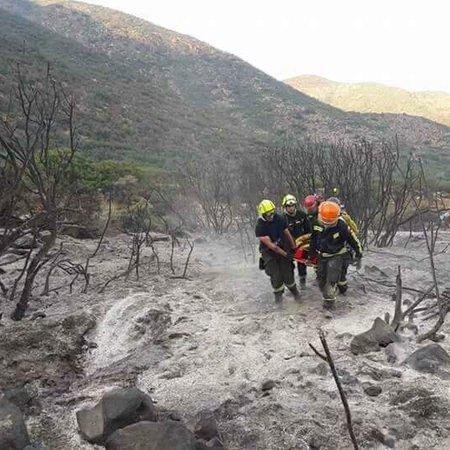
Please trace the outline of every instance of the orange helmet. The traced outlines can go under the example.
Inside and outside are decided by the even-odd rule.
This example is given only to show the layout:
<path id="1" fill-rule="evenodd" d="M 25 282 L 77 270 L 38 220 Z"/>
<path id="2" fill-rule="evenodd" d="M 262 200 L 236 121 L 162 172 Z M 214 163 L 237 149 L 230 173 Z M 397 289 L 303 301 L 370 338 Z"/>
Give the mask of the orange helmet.
<path id="1" fill-rule="evenodd" d="M 341 211 L 341 209 L 339 205 L 333 202 L 328 201 L 324 201 L 319 205 L 318 214 L 318 218 L 323 224 L 328 225 L 333 225 L 339 218 Z"/>

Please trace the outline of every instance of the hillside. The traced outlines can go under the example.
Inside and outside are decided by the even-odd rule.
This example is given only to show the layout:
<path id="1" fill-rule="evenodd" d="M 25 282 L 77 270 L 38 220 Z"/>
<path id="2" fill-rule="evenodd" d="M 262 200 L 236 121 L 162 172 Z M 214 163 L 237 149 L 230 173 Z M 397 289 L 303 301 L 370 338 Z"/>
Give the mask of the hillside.
<path id="1" fill-rule="evenodd" d="M 83 146 L 90 154 L 100 158 L 130 159 L 162 165 L 172 156 L 217 150 L 231 154 L 244 151 L 257 152 L 279 133 L 285 131 L 297 135 L 329 140 L 351 140 L 358 135 L 372 140 L 398 135 L 403 147 L 416 149 L 431 156 L 439 163 L 448 161 L 450 150 L 450 129 L 425 119 L 410 116 L 348 113 L 323 103 L 276 80 L 234 56 L 217 50 L 195 39 L 156 26 L 143 20 L 110 9 L 69 1 L 40 0 L 33 2 L 22 0 L 0 0 L 0 109 L 5 111 L 10 88 L 8 74 L 9 66 L 19 59 L 33 70 L 43 69 L 45 61 L 50 61 L 54 72 L 62 76 L 79 94 L 81 111 L 79 128 L 83 136 Z"/>
<path id="2" fill-rule="evenodd" d="M 304 75 L 286 80 L 287 84 L 304 93 L 326 103 L 345 110 L 358 112 L 408 114 L 422 117 L 450 126 L 450 93 L 429 91 L 413 92 L 376 83 L 342 83 L 311 75 Z"/>

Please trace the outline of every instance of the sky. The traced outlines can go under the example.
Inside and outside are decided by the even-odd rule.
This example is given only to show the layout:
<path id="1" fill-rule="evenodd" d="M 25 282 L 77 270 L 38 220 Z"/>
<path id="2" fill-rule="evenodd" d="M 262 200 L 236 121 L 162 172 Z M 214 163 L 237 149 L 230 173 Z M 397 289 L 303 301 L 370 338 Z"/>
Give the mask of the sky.
<path id="1" fill-rule="evenodd" d="M 308 0 L 146 0 L 90 0 L 86 3 L 102 5 L 135 15 L 163 27 L 195 37 L 219 49 L 232 53 L 280 80 L 303 74 L 314 74 L 338 81 L 351 82 L 371 81 L 412 90 L 438 90 L 450 92 L 450 0 Z"/>

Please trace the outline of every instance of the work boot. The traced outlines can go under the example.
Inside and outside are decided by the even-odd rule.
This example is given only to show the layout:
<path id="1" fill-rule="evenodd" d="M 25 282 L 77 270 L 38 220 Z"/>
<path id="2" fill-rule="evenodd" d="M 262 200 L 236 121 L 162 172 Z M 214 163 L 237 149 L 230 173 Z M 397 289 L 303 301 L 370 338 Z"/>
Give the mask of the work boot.
<path id="1" fill-rule="evenodd" d="M 306 278 L 305 276 L 301 276 L 300 279 L 300 289 L 303 290 L 306 288 Z"/>
<path id="2" fill-rule="evenodd" d="M 283 294 L 283 292 L 281 291 L 277 292 L 275 292 L 274 295 L 275 299 L 275 303 L 281 303 Z"/>
<path id="3" fill-rule="evenodd" d="M 326 283 L 322 291 L 324 300 L 330 300 L 334 301 L 336 298 L 336 294 L 337 288 L 335 284 Z"/>
<path id="4" fill-rule="evenodd" d="M 301 299 L 300 294 L 296 285 L 293 285 L 295 286 L 289 288 L 290 291 L 293 295 L 295 300 L 298 301 Z"/>

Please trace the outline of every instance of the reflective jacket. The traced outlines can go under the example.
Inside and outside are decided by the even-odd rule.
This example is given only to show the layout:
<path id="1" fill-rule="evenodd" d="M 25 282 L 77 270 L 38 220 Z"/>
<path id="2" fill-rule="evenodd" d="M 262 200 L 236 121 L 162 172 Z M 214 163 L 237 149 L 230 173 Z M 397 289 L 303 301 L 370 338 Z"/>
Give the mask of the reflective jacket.
<path id="1" fill-rule="evenodd" d="M 339 254 L 343 254 L 347 252 L 346 243 L 355 251 L 355 256 L 358 258 L 362 257 L 362 247 L 354 231 L 348 226 L 343 218 L 340 218 L 334 226 L 326 227 L 318 221 L 313 227 L 310 246 L 311 254 L 317 253 L 323 257 L 330 257 Z"/>

